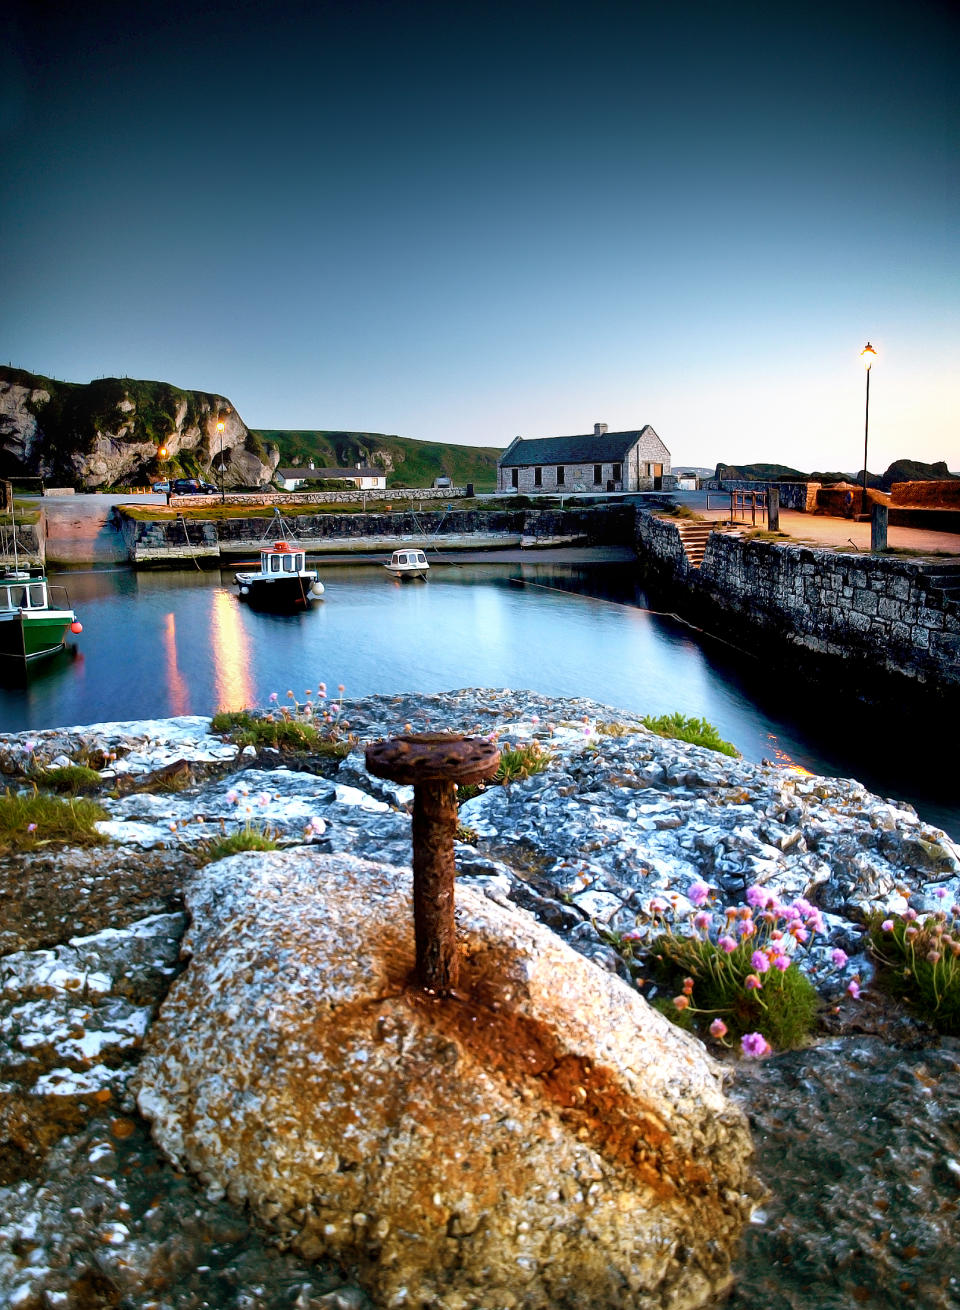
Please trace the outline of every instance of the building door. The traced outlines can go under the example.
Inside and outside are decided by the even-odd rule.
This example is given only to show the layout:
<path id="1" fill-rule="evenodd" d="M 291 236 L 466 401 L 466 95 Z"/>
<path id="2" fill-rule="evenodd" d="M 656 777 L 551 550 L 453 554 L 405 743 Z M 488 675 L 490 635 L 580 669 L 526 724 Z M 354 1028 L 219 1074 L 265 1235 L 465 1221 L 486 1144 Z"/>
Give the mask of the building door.
<path id="1" fill-rule="evenodd" d="M 655 463 L 651 466 L 653 479 L 653 490 L 662 490 L 663 482 L 663 467 L 662 463 Z"/>

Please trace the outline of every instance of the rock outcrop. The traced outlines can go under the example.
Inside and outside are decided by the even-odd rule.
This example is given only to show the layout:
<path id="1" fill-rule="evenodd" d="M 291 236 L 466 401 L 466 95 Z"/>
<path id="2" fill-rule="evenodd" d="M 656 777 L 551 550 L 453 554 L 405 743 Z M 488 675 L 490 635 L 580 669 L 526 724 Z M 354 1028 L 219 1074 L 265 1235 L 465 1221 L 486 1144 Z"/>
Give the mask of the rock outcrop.
<path id="1" fill-rule="evenodd" d="M 300 852 L 237 856 L 199 873 L 189 894 L 191 963 L 165 1002 L 137 1078 L 139 1103 L 165 1152 L 235 1202 L 245 1202 L 301 1256 L 332 1258 L 354 1269 L 378 1306 L 462 1308 L 697 1307 L 728 1284 L 731 1257 L 749 1208 L 747 1162 L 751 1148 L 744 1117 L 722 1094 L 719 1068 L 696 1042 L 657 1014 L 629 986 L 573 951 L 523 911 L 501 907 L 468 887 L 458 890 L 458 932 L 462 953 L 461 992 L 441 999 L 412 986 L 413 941 L 410 875 L 405 870 L 360 859 Z"/>
<path id="2" fill-rule="evenodd" d="M 86 385 L 59 382 L 11 368 L 0 367 L 0 470 L 5 475 L 53 478 L 89 490 L 199 470 L 209 476 L 222 464 L 226 486 L 267 486 L 280 459 L 276 448 L 265 449 L 247 428 L 226 396 L 183 390 L 166 383 L 104 377 Z M 168 455 L 157 457 L 161 445 Z"/>

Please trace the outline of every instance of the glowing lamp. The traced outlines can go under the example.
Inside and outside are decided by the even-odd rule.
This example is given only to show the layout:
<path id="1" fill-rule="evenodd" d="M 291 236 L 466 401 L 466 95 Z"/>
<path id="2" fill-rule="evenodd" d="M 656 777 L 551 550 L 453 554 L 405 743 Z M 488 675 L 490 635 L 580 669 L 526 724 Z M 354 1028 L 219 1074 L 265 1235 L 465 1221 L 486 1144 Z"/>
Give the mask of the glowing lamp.
<path id="1" fill-rule="evenodd" d="M 217 421 L 216 428 L 217 432 L 222 435 L 225 429 L 225 424 L 223 420 Z"/>
<path id="2" fill-rule="evenodd" d="M 83 626 L 79 621 L 75 620 L 70 625 L 70 631 L 74 634 L 79 635 L 83 630 Z"/>
<path id="3" fill-rule="evenodd" d="M 159 459 L 166 459 L 168 456 L 168 450 L 165 445 L 161 445 L 158 449 L 157 455 Z"/>
<path id="4" fill-rule="evenodd" d="M 869 341 L 860 353 L 860 355 L 866 369 L 869 370 L 872 364 L 876 359 L 877 353 Z"/>

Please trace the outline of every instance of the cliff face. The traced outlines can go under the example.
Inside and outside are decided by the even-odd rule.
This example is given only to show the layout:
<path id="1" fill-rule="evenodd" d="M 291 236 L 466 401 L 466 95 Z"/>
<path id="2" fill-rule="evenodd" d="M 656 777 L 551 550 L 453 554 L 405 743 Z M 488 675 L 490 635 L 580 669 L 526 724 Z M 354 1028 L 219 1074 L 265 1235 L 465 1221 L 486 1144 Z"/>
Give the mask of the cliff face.
<path id="1" fill-rule="evenodd" d="M 0 477 L 31 476 L 57 480 L 87 490 L 127 483 L 141 484 L 180 473 L 218 478 L 221 459 L 225 486 L 264 486 L 270 481 L 280 455 L 250 432 L 227 397 L 182 389 L 160 382 L 107 378 L 87 384 L 63 383 L 15 369 L 0 366 Z M 220 421 L 225 425 L 222 434 L 216 430 Z"/>

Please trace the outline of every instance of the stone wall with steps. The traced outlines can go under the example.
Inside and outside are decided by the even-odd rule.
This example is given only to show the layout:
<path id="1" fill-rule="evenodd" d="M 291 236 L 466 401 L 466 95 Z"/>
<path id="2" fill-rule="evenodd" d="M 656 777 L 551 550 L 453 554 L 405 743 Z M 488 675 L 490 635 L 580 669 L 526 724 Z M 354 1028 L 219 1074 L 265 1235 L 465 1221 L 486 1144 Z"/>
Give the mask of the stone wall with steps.
<path id="1" fill-rule="evenodd" d="M 652 579 L 669 585 L 671 603 L 696 613 L 715 632 L 737 636 L 742 644 L 755 643 L 757 635 L 803 659 L 810 653 L 865 683 L 892 678 L 901 689 L 939 693 L 960 711 L 960 564 L 864 554 L 845 554 L 831 550 L 745 539 L 729 533 L 710 532 L 698 567 L 686 553 L 678 524 L 641 513 L 637 517 L 636 541 L 641 566 Z"/>

